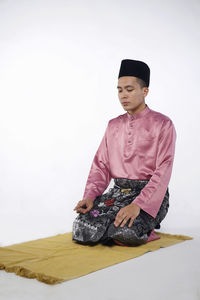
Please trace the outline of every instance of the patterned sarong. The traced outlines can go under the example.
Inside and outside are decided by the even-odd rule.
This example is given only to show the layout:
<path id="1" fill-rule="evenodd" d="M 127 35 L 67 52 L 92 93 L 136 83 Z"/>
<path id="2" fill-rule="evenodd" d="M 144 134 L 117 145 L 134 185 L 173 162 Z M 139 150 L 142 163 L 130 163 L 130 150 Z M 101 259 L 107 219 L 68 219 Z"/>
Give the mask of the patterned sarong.
<path id="1" fill-rule="evenodd" d="M 83 244 L 95 244 L 100 241 L 104 244 L 112 242 L 114 240 L 130 245 L 135 245 L 135 246 L 146 243 L 150 234 L 154 228 L 158 229 L 160 228 L 160 224 L 167 214 L 169 206 L 169 192 L 168 188 L 156 217 L 154 218 L 150 215 L 141 209 L 139 214 L 135 219 L 131 227 L 128 227 L 130 220 L 129 219 L 122 229 L 119 224 L 118 228 L 113 224 L 118 211 L 123 207 L 129 205 L 137 197 L 148 182 L 148 180 L 136 180 L 120 178 L 115 178 L 113 188 L 110 188 L 108 192 L 96 197 L 94 201 L 93 208 L 88 212 L 84 214 L 80 213 L 73 222 L 72 235 L 72 239 Z"/>

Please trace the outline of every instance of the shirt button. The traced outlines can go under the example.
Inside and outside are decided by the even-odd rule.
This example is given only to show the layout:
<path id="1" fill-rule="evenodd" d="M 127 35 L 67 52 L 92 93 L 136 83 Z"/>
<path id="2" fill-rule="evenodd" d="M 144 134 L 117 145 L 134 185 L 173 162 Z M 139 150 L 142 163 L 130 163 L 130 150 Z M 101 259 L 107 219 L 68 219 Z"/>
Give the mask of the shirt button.
<path id="1" fill-rule="evenodd" d="M 128 135 L 131 135 L 131 132 L 129 132 Z"/>
<path id="2" fill-rule="evenodd" d="M 131 143 L 130 139 L 128 142 L 129 143 Z"/>
<path id="3" fill-rule="evenodd" d="M 132 123 L 131 125 L 130 123 L 130 127 L 133 127 Z"/>
<path id="4" fill-rule="evenodd" d="M 131 116 L 131 120 L 135 119 L 133 118 L 135 117 Z"/>

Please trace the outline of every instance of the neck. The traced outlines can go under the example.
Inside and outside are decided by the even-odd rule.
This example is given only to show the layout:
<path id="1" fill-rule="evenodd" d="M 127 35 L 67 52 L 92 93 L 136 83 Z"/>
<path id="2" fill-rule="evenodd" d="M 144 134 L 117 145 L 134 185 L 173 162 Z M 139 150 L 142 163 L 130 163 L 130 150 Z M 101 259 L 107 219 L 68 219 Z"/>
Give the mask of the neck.
<path id="1" fill-rule="evenodd" d="M 141 111 L 145 109 L 146 108 L 146 104 L 145 103 L 141 103 L 143 104 L 138 107 L 132 110 L 130 110 L 126 111 L 130 114 L 132 114 L 132 115 Z"/>

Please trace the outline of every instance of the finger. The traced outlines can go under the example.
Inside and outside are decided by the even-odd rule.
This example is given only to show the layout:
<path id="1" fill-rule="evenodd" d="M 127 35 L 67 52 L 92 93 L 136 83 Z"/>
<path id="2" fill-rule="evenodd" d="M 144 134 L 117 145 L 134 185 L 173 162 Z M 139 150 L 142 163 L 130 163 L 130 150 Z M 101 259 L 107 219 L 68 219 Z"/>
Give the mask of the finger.
<path id="1" fill-rule="evenodd" d="M 81 209 L 84 214 L 91 210 L 91 208 L 94 206 L 90 205 L 86 208 L 81 208 Z"/>
<path id="2" fill-rule="evenodd" d="M 75 208 L 75 209 L 80 208 L 86 206 L 85 201 L 81 200 L 82 201 L 79 201 L 76 207 Z"/>
<path id="3" fill-rule="evenodd" d="M 73 210 L 75 210 L 79 208 L 78 204 Z"/>
<path id="4" fill-rule="evenodd" d="M 75 206 L 74 210 L 75 210 L 80 207 L 81 207 L 81 205 L 80 200 L 76 206 Z"/>
<path id="5" fill-rule="evenodd" d="M 135 219 L 135 217 L 132 217 L 130 220 L 128 227 L 131 227 Z"/>
<path id="6" fill-rule="evenodd" d="M 117 218 L 117 215 L 114 223 L 115 226 L 117 226 L 122 222 L 123 218 L 123 216 L 118 216 Z"/>
<path id="7" fill-rule="evenodd" d="M 124 227 L 125 223 L 126 224 L 130 217 L 126 216 L 123 221 L 121 225 L 120 226 L 120 227 Z"/>
<path id="8" fill-rule="evenodd" d="M 91 210 L 91 207 L 89 207 L 83 211 L 85 212 L 83 213 L 86 213 Z"/>
<path id="9" fill-rule="evenodd" d="M 78 213 L 84 213 L 85 209 L 81 208 L 79 208 L 75 211 Z"/>
<path id="10" fill-rule="evenodd" d="M 94 204 L 89 204 L 85 211 L 86 212 L 90 211 L 92 209 L 93 205 Z"/>
<path id="11" fill-rule="evenodd" d="M 123 208 L 121 208 L 117 214 L 115 218 L 115 220 L 114 225 L 117 226 L 120 224 L 123 219 L 123 213 L 124 215 L 123 210 Z"/>
<path id="12" fill-rule="evenodd" d="M 81 206 L 79 206 L 75 208 L 73 209 L 75 210 L 81 209 Z"/>
<path id="13" fill-rule="evenodd" d="M 123 216 L 124 212 L 123 209 L 120 209 L 116 215 L 116 217 L 120 217 Z"/>

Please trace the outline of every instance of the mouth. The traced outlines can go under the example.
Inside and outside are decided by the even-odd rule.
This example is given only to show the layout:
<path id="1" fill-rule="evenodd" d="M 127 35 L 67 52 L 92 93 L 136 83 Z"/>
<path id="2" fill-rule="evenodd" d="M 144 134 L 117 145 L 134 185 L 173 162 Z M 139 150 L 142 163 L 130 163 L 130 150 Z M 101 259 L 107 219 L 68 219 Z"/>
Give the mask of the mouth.
<path id="1" fill-rule="evenodd" d="M 126 105 L 127 105 L 131 102 L 124 102 L 121 104 Z"/>

